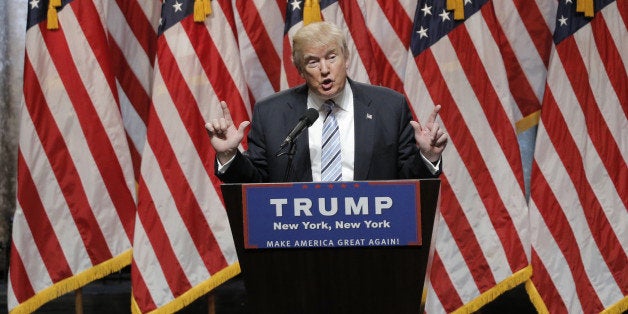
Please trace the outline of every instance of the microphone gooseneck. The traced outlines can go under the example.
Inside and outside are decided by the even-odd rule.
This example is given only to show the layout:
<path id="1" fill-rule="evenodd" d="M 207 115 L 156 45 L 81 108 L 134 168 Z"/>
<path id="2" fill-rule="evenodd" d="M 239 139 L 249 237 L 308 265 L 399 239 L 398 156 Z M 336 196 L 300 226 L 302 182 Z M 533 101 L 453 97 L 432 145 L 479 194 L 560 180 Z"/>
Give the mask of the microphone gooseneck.
<path id="1" fill-rule="evenodd" d="M 316 120 L 319 116 L 319 112 L 314 108 L 310 108 L 300 117 L 299 121 L 295 127 L 291 131 L 282 143 L 279 149 L 283 148 L 292 142 L 296 140 L 297 137 L 301 134 L 303 130 L 311 126 Z"/>
<path id="2" fill-rule="evenodd" d="M 285 173 L 284 178 L 284 182 L 288 182 L 291 177 L 292 167 L 293 158 L 296 151 L 296 144 L 295 139 L 301 134 L 303 130 L 311 126 L 316 120 L 319 116 L 319 112 L 315 108 L 310 108 L 302 115 L 297 124 L 288 135 L 281 145 L 279 151 L 275 156 L 287 155 L 288 159 Z M 282 152 L 285 146 L 290 146 L 286 151 Z"/>

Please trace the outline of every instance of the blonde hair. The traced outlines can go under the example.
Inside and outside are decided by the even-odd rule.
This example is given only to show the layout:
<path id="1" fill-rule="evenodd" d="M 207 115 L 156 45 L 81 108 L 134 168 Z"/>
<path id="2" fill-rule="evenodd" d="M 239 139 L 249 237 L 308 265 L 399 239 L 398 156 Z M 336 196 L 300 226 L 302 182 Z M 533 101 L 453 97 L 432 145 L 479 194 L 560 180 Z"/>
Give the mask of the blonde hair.
<path id="1" fill-rule="evenodd" d="M 333 23 L 323 21 L 321 22 L 315 22 L 304 26 L 297 31 L 293 37 L 292 44 L 292 61 L 299 72 L 303 72 L 304 62 L 303 58 L 304 50 L 310 47 L 336 46 L 340 48 L 340 52 L 345 59 L 348 58 L 348 49 L 346 39 L 342 31 Z"/>

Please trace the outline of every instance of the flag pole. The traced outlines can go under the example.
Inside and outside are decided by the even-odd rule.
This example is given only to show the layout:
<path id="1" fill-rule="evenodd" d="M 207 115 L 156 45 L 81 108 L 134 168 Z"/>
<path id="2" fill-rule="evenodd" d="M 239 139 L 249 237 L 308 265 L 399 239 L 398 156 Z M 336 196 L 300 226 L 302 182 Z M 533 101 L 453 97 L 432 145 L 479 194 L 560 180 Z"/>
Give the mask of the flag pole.
<path id="1" fill-rule="evenodd" d="M 208 313 L 210 314 L 214 314 L 216 313 L 215 302 L 215 297 L 213 293 L 209 293 L 208 296 Z"/>
<path id="2" fill-rule="evenodd" d="M 82 288 L 78 288 L 80 289 L 75 290 L 75 313 L 78 314 L 83 314 L 83 302 L 82 304 L 83 297 Z"/>

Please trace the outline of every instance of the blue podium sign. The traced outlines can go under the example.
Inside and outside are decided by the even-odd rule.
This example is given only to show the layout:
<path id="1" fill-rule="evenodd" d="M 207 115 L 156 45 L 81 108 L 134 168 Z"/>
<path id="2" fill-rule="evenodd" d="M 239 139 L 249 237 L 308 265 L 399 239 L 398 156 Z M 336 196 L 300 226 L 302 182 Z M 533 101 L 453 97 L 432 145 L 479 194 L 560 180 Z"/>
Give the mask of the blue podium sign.
<path id="1" fill-rule="evenodd" d="M 293 248 L 336 247 L 399 246 L 421 246 L 420 187 L 418 180 L 318 183 L 269 184 L 246 184 L 242 186 L 244 244 L 245 248 Z"/>

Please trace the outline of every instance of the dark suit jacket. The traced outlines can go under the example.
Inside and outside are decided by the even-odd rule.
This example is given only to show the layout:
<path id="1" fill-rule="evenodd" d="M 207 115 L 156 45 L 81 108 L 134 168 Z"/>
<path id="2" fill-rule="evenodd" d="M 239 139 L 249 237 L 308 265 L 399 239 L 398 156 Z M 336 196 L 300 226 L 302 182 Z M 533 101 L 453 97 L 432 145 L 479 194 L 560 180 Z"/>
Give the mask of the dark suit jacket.
<path id="1" fill-rule="evenodd" d="M 415 144 L 414 131 L 410 124 L 412 116 L 404 96 L 390 89 L 359 83 L 349 80 L 354 95 L 354 116 L 355 138 L 354 181 L 424 178 L 434 177 L 426 167 Z M 285 138 L 307 109 L 308 86 L 303 85 L 275 94 L 255 104 L 248 139 L 248 150 L 243 154 L 238 152 L 233 162 L 225 173 L 217 175 L 224 183 L 241 183 L 280 182 L 284 181 L 289 156 L 275 156 Z M 295 141 L 296 148 L 289 182 L 312 182 L 312 176 L 307 129 Z"/>

